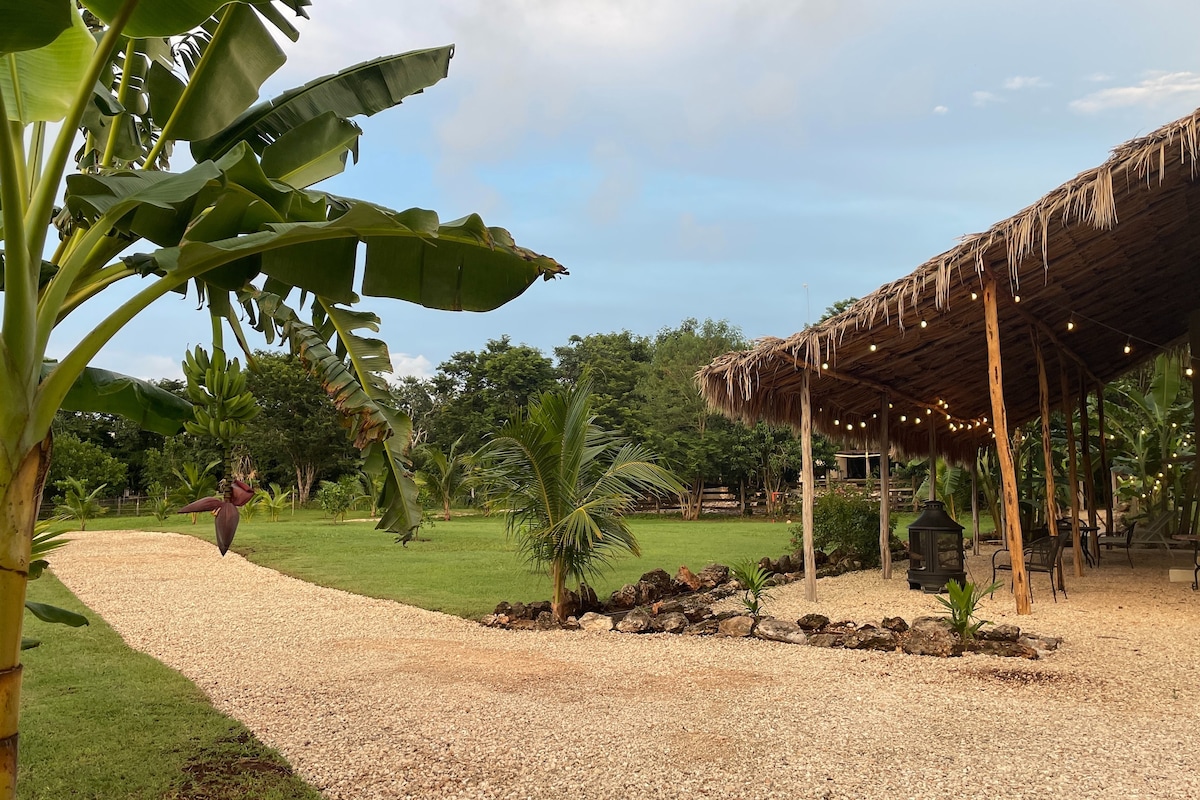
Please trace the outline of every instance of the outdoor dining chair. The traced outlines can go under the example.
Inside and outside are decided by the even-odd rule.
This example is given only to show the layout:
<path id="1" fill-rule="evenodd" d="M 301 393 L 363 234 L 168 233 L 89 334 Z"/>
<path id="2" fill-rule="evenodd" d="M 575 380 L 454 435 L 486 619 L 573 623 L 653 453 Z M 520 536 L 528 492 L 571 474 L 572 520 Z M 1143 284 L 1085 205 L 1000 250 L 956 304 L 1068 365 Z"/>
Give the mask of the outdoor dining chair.
<path id="1" fill-rule="evenodd" d="M 1057 603 L 1057 588 L 1055 584 L 1055 574 L 1065 541 L 1066 537 L 1060 535 L 1039 537 L 1023 549 L 1023 560 L 1027 573 L 1042 572 L 1048 574 L 1054 600 Z M 992 582 L 995 583 L 997 572 L 1004 570 L 1011 571 L 1013 567 L 1010 550 L 998 550 L 993 556 L 993 569 Z M 1065 598 L 1067 594 L 1064 585 L 1063 592 Z M 1030 582 L 1030 591 L 1032 597 L 1032 582 Z"/>
<path id="2" fill-rule="evenodd" d="M 1128 523 L 1128 526 L 1123 534 L 1113 534 L 1097 535 L 1097 541 L 1099 545 L 1106 545 L 1110 547 L 1113 545 L 1120 545 L 1124 546 L 1131 569 L 1133 568 L 1133 564 L 1131 556 L 1131 547 L 1137 522 L 1133 521 Z"/>

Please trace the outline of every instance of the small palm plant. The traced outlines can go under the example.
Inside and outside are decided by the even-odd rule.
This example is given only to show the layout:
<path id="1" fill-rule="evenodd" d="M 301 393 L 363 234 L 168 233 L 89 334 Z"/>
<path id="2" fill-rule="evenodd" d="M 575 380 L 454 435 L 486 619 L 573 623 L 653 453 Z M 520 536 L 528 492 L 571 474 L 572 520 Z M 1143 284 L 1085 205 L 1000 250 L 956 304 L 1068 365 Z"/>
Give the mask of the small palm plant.
<path id="1" fill-rule="evenodd" d="M 984 595 L 990 594 L 1003 585 L 997 581 L 987 588 L 982 588 L 969 581 L 962 585 L 952 578 L 947 584 L 949 599 L 939 595 L 935 598 L 950 612 L 949 618 L 950 628 L 964 641 L 971 641 L 983 626 L 991 623 L 977 617 L 976 611 Z"/>
<path id="2" fill-rule="evenodd" d="M 769 576 L 759 563 L 749 561 L 732 566 L 732 573 L 734 577 L 744 589 L 743 604 L 749 614 L 758 620 L 763 601 L 771 597 L 768 580 Z"/>
<path id="3" fill-rule="evenodd" d="M 81 532 L 86 530 L 86 524 L 91 519 L 108 511 L 101 505 L 98 499 L 100 493 L 108 484 L 102 484 L 89 493 L 84 482 L 72 477 L 67 477 L 63 482 L 65 486 L 65 493 L 63 502 L 57 506 L 56 513 L 65 518 L 79 520 Z"/>
<path id="4" fill-rule="evenodd" d="M 573 389 L 549 391 L 530 403 L 526 413 L 506 424 L 478 454 L 483 465 L 482 482 L 495 507 L 506 510 L 508 534 L 516 539 L 523 555 L 535 570 L 549 572 L 552 586 L 552 613 L 560 620 L 566 619 L 567 578 L 580 580 L 595 574 L 619 551 L 640 555 L 638 543 L 623 516 L 645 495 L 682 492 L 682 484 L 668 471 L 657 464 L 655 454 L 596 426 L 589 385 L 585 383 Z"/>
<path id="5" fill-rule="evenodd" d="M 415 473 L 416 482 L 441 504 L 443 521 L 451 521 L 451 504 L 476 483 L 476 477 L 473 471 L 475 462 L 473 454 L 459 451 L 464 437 L 459 437 L 450 446 L 448 451 L 444 452 L 431 445 L 424 445 L 417 449 L 417 453 L 422 459 L 425 465 Z"/>
<path id="6" fill-rule="evenodd" d="M 290 490 L 284 491 L 278 483 L 270 483 L 270 491 L 259 489 L 256 493 L 257 502 L 267 511 L 270 522 L 278 522 L 281 514 L 287 507 L 292 494 Z"/>
<path id="7" fill-rule="evenodd" d="M 197 463 L 187 462 L 182 465 L 182 470 L 176 468 L 173 472 L 179 482 L 171 494 L 171 500 L 178 506 L 187 506 L 210 496 L 217 490 L 217 478 L 213 471 L 220 464 L 220 460 L 213 460 L 202 468 Z M 191 513 L 192 524 L 197 523 L 198 513 Z"/>

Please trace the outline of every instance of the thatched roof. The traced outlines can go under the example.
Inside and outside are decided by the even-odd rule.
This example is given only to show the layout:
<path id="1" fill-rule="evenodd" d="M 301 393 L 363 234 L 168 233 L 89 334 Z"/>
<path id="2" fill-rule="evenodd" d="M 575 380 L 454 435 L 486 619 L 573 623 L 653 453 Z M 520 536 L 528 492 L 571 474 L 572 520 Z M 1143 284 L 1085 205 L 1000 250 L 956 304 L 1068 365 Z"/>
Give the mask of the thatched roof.
<path id="1" fill-rule="evenodd" d="M 1116 148 L 1104 164 L 1081 174 L 990 230 L 965 237 L 957 247 L 926 262 L 906 277 L 880 287 L 838 315 L 784 339 L 764 338 L 752 349 L 723 355 L 698 373 L 701 390 L 710 406 L 736 419 L 799 425 L 801 370 L 810 369 L 814 427 L 830 437 L 859 446 L 878 441 L 882 391 L 887 389 L 891 402 L 889 431 L 894 445 L 912 454 L 928 453 L 928 421 L 937 423 L 939 451 L 962 459 L 993 438 L 986 421 L 991 416 L 980 276 L 991 270 L 1000 285 L 998 304 L 1006 404 L 1010 426 L 1039 416 L 1038 380 L 1032 332 L 1038 334 L 1046 357 L 1052 405 L 1061 406 L 1060 364 L 1070 372 L 1072 399 L 1077 402 L 1081 372 L 1090 390 L 1187 337 L 1189 314 L 1200 309 L 1200 110 L 1189 116 Z"/>

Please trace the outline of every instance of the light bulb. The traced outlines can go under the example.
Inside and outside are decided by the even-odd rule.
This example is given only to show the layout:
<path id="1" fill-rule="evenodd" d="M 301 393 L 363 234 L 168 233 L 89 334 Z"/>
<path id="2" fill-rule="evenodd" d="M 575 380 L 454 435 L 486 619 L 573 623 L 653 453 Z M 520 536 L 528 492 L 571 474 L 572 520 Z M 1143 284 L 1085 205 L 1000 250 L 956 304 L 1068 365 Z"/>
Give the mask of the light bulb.
<path id="1" fill-rule="evenodd" d="M 920 327 L 922 328 L 926 328 L 928 324 L 926 320 L 922 319 L 920 323 Z"/>
<path id="2" fill-rule="evenodd" d="M 1073 331 L 1075 327 L 1075 323 L 1073 319 L 1069 320 L 1066 327 L 1068 331 Z"/>

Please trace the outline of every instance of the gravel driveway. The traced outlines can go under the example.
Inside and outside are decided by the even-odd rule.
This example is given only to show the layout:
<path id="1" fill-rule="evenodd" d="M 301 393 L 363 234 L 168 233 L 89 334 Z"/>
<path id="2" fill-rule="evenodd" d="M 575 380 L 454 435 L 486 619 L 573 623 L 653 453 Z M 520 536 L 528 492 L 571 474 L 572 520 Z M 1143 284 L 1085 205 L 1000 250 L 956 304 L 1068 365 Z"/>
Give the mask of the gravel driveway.
<path id="1" fill-rule="evenodd" d="M 242 721 L 330 798 L 959 798 L 1200 798 L 1200 625 L 1200 594 L 1166 580 L 1167 556 L 1139 551 L 1132 572 L 1120 553 L 1080 580 L 1068 573 L 1069 599 L 1051 603 L 1044 575 L 1035 575 L 1035 614 L 1018 619 L 1005 591 L 986 604 L 984 616 L 1066 639 L 1059 652 L 1036 663 L 983 656 L 944 660 L 899 654 L 832 650 L 764 642 L 657 635 L 505 632 L 446 615 L 307 584 L 258 566 L 191 537 L 164 533 L 88 532 L 52 558 L 56 575 L 135 647 L 180 671 L 207 692 L 215 706 Z M 791 619 L 810 611 L 861 621 L 938 612 L 932 597 L 908 591 L 902 571 L 889 583 L 870 572 L 820 580 L 818 604 L 805 603 L 801 583 L 777 589 L 767 613 Z M 973 576 L 990 578 L 982 560 L 972 560 Z M 1190 554 L 1177 553 L 1169 565 L 1183 568 Z"/>

